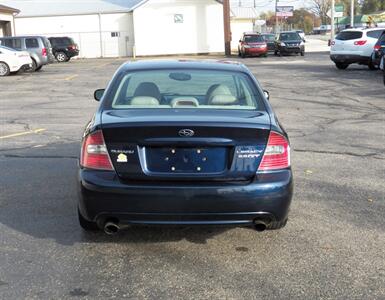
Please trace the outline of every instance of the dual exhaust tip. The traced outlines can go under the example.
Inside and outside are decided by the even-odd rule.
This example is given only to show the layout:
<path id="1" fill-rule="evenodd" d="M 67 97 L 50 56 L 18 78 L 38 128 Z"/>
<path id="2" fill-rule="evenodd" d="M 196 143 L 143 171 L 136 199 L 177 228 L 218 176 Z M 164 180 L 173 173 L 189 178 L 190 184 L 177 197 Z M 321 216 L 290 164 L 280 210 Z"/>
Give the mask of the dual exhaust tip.
<path id="1" fill-rule="evenodd" d="M 119 222 L 111 221 L 107 221 L 104 226 L 104 232 L 108 235 L 113 235 L 117 234 L 120 230 L 121 228 L 118 223 Z M 266 230 L 267 226 L 266 222 L 263 220 L 255 219 L 253 222 L 254 229 L 259 232 Z"/>

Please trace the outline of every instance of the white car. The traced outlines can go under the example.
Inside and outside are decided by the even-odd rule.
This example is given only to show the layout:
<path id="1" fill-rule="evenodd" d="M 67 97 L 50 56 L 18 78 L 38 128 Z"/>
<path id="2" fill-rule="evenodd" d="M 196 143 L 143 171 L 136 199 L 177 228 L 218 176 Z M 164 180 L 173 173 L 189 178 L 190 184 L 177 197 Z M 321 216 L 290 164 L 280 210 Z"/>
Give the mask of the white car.
<path id="1" fill-rule="evenodd" d="M 367 28 L 361 29 L 355 28 L 353 29 L 348 29 L 341 32 L 336 36 L 335 40 L 331 41 L 330 57 L 338 69 L 346 69 L 350 64 L 355 63 L 367 65 L 371 69 L 376 69 L 372 62 L 371 57 L 374 46 L 381 34 L 385 32 L 385 28 Z"/>
<path id="2" fill-rule="evenodd" d="M 6 76 L 13 72 L 17 72 L 22 69 L 22 70 L 26 70 L 32 68 L 32 60 L 29 53 L 25 51 L 20 51 L 9 48 L 4 46 L 0 46 L 0 76 Z"/>
<path id="3" fill-rule="evenodd" d="M 302 40 L 305 40 L 305 34 L 303 30 L 296 30 L 297 34 L 298 33 Z"/>

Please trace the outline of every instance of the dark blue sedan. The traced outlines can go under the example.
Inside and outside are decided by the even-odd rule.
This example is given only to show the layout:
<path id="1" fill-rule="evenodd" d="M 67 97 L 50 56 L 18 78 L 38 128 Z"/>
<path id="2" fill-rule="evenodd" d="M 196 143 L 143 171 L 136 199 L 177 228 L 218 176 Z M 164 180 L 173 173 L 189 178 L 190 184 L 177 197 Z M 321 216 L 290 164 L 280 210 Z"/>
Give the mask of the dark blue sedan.
<path id="1" fill-rule="evenodd" d="M 95 91 L 95 99 L 100 101 L 100 106 L 84 132 L 79 168 L 79 224 L 86 230 L 102 229 L 110 235 L 122 228 L 135 224 L 236 225 L 249 225 L 260 231 L 267 229 L 277 229 L 286 225 L 293 189 L 289 141 L 286 133 L 278 121 L 268 101 L 268 93 L 262 89 L 252 74 L 244 65 L 225 61 L 207 61 L 165 60 L 124 63 L 117 71 L 106 89 Z"/>

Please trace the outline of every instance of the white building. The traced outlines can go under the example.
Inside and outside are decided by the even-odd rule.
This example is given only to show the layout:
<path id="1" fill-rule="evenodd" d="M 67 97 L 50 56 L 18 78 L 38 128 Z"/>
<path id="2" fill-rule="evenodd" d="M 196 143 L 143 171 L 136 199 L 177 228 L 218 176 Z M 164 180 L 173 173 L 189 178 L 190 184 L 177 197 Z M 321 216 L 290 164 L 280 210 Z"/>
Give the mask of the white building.
<path id="1" fill-rule="evenodd" d="M 254 7 L 231 7 L 231 29 L 232 39 L 231 46 L 232 50 L 238 49 L 239 40 L 242 36 L 244 32 L 251 32 L 255 31 L 256 22 L 259 17 L 258 13 Z"/>
<path id="2" fill-rule="evenodd" d="M 3 5 L 0 4 L 0 37 L 5 36 L 12 36 L 14 33 L 14 15 L 15 15 L 20 12 L 19 11 L 19 10 Z"/>
<path id="3" fill-rule="evenodd" d="M 16 35 L 68 36 L 73 38 L 80 48 L 80 57 L 107 57 L 132 56 L 134 50 L 138 56 L 147 55 L 191 54 L 202 53 L 224 52 L 223 14 L 223 7 L 220 1 L 212 0 L 59 0 L 52 1 L 40 0 L 29 1 L 14 0 L 2 0 L 3 4 L 15 6 L 21 11 L 15 18 Z"/>

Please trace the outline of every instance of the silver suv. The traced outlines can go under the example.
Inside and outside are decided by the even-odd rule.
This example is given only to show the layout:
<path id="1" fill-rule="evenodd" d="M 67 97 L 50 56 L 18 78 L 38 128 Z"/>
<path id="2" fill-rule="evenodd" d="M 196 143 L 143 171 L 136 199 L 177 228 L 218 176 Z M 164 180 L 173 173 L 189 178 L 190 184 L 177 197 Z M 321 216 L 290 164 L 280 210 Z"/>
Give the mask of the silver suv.
<path id="1" fill-rule="evenodd" d="M 39 71 L 44 65 L 54 62 L 54 57 L 52 51 L 51 45 L 49 41 L 46 37 L 38 36 L 17 36 L 13 37 L 0 37 L 0 45 L 19 50 L 27 51 L 30 55 L 32 59 L 33 64 L 32 71 Z"/>

